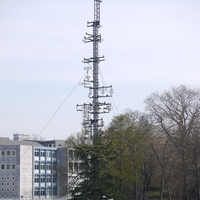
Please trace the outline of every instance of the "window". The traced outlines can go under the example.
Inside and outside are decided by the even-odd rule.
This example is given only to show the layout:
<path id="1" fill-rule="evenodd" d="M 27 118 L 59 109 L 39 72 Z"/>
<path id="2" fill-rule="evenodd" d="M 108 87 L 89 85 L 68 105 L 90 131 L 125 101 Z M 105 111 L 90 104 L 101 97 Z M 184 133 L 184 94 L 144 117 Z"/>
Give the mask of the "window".
<path id="1" fill-rule="evenodd" d="M 40 173 L 43 173 L 44 175 L 46 167 L 45 163 L 41 163 L 40 166 L 40 171 L 41 169 Z"/>
<path id="2" fill-rule="evenodd" d="M 1 151 L 1 156 L 5 156 L 5 151 Z"/>
<path id="3" fill-rule="evenodd" d="M 45 183 L 45 176 L 41 176 L 41 183 Z"/>
<path id="4" fill-rule="evenodd" d="M 69 158 L 73 160 L 73 150 L 69 150 Z"/>
<path id="5" fill-rule="evenodd" d="M 35 188 L 34 195 L 35 196 L 39 196 L 39 188 Z"/>
<path id="6" fill-rule="evenodd" d="M 47 176 L 47 183 L 51 183 L 51 176 Z"/>
<path id="7" fill-rule="evenodd" d="M 41 170 L 45 170 L 45 163 L 41 163 Z"/>
<path id="8" fill-rule="evenodd" d="M 6 184 L 9 185 L 9 183 Z"/>
<path id="9" fill-rule="evenodd" d="M 41 188 L 41 196 L 45 196 L 45 188 Z"/>
<path id="10" fill-rule="evenodd" d="M 51 150 L 47 150 L 46 153 L 46 157 L 47 161 L 51 161 L 52 159 L 52 152 L 51 154 L 52 151 Z"/>
<path id="11" fill-rule="evenodd" d="M 6 167 L 6 169 L 10 169 L 10 164 L 7 164 Z"/>
<path id="12" fill-rule="evenodd" d="M 74 159 L 78 160 L 78 155 L 76 151 L 74 151 Z"/>
<path id="13" fill-rule="evenodd" d="M 6 155 L 9 156 L 10 156 L 10 151 L 8 151 L 10 150 L 6 151 Z"/>
<path id="14" fill-rule="evenodd" d="M 16 155 L 16 151 L 14 150 L 12 150 L 12 156 L 15 156 Z"/>
<path id="15" fill-rule="evenodd" d="M 5 169 L 5 165 L 3 164 L 1 164 L 1 168 L 2 170 Z"/>
<path id="16" fill-rule="evenodd" d="M 47 170 L 51 170 L 51 163 L 47 163 Z"/>
<path id="17" fill-rule="evenodd" d="M 15 168 L 15 164 L 12 164 L 12 170 L 16 169 Z"/>
<path id="18" fill-rule="evenodd" d="M 77 172 L 78 172 L 78 163 L 74 163 L 74 171 Z"/>
<path id="19" fill-rule="evenodd" d="M 39 157 L 39 150 L 35 149 L 35 157 Z"/>
<path id="20" fill-rule="evenodd" d="M 72 172 L 73 172 L 73 163 L 70 162 L 69 165 L 69 171 Z"/>
<path id="21" fill-rule="evenodd" d="M 46 177 L 45 176 L 41 176 L 40 181 L 40 185 L 41 187 L 45 187 L 46 185 L 45 181 L 46 183 Z"/>
<path id="22" fill-rule="evenodd" d="M 57 194 L 57 188 L 53 188 L 53 196 L 56 196 Z"/>
<path id="23" fill-rule="evenodd" d="M 53 158 L 56 158 L 56 151 L 52 151 L 52 154 Z"/>
<path id="24" fill-rule="evenodd" d="M 46 192 L 47 196 L 51 196 L 51 188 L 47 188 Z"/>
<path id="25" fill-rule="evenodd" d="M 57 168 L 57 167 L 56 163 L 53 163 L 53 171 L 56 172 Z"/>
<path id="26" fill-rule="evenodd" d="M 39 183 L 39 176 L 35 176 L 34 181 L 35 183 Z"/>
<path id="27" fill-rule="evenodd" d="M 47 153 L 47 157 L 51 157 L 51 151 L 49 150 L 47 150 L 46 155 Z"/>
<path id="28" fill-rule="evenodd" d="M 45 157 L 45 150 L 41 150 L 41 157 Z"/>
<path id="29" fill-rule="evenodd" d="M 57 178 L 56 175 L 53 175 L 53 183 L 56 183 L 57 182 Z"/>
<path id="30" fill-rule="evenodd" d="M 39 164 L 40 163 L 36 162 L 34 168 L 35 170 L 39 170 Z"/>

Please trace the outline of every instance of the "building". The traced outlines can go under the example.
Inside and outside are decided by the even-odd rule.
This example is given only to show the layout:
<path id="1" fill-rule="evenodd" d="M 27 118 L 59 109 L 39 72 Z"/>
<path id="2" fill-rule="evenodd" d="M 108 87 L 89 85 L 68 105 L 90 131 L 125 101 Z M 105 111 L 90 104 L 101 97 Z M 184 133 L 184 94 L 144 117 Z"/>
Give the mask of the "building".
<path id="1" fill-rule="evenodd" d="M 63 167 L 67 170 L 66 177 L 64 177 L 65 181 L 64 182 L 68 184 L 68 164 L 69 162 L 67 158 L 69 150 L 67 148 L 64 140 L 37 141 L 35 140 L 23 140 L 28 138 L 26 134 L 24 138 L 23 135 L 18 135 L 14 134 L 14 140 L 10 140 L 9 138 L 4 138 L 0 137 L 0 198 L 20 198 L 27 199 L 48 198 L 59 197 L 62 193 L 62 189 L 59 183 L 60 178 L 58 171 L 59 168 Z M 70 164 L 70 171 L 72 165 Z M 70 163 L 72 163 L 71 159 Z M 63 175 L 62 180 L 63 182 Z"/>

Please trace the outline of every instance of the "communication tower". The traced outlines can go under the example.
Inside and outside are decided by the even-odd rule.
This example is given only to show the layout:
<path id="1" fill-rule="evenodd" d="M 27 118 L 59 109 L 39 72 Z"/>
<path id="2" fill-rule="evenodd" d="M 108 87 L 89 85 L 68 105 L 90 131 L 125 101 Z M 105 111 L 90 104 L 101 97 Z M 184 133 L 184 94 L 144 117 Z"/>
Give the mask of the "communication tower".
<path id="1" fill-rule="evenodd" d="M 83 62 L 85 65 L 84 69 L 86 72 L 86 76 L 81 84 L 85 87 L 89 89 L 89 93 L 88 97 L 93 101 L 87 104 L 85 103 L 81 105 L 77 105 L 77 111 L 82 111 L 83 115 L 82 128 L 83 126 L 83 132 L 85 135 L 87 141 L 93 142 L 93 139 L 97 137 L 99 132 L 104 126 L 103 119 L 99 117 L 100 114 L 107 113 L 111 110 L 111 103 L 101 102 L 100 103 L 99 99 L 105 97 L 111 97 L 113 92 L 112 86 L 99 86 L 99 63 L 105 60 L 103 56 L 99 56 L 99 45 L 102 41 L 101 34 L 99 34 L 99 30 L 101 26 L 100 23 L 100 5 L 102 2 L 102 0 L 94 0 L 94 21 L 90 22 L 87 22 L 87 27 L 93 28 L 93 34 L 86 33 L 84 40 L 83 38 L 84 43 L 93 43 L 93 56 L 89 58 L 84 58 Z M 92 75 L 89 74 L 92 73 Z"/>

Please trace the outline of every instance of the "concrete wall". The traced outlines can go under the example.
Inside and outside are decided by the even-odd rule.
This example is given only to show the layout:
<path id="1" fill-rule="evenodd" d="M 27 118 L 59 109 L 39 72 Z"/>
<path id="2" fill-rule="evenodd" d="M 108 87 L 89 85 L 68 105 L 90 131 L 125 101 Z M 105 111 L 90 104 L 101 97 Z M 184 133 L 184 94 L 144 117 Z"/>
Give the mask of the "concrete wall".
<path id="1" fill-rule="evenodd" d="M 67 170 L 68 172 L 67 159 L 67 148 L 65 147 L 63 148 L 58 148 L 57 151 L 57 161 L 58 183 L 58 196 L 62 196 L 65 192 L 68 184 L 68 175 Z"/>
<path id="2" fill-rule="evenodd" d="M 23 199 L 32 198 L 32 193 L 33 193 L 32 188 L 33 178 L 32 180 L 33 174 L 33 159 L 32 154 L 33 156 L 33 151 L 32 146 L 28 146 L 22 145 L 20 147 L 20 197 L 23 197 Z"/>
<path id="3" fill-rule="evenodd" d="M 0 183 L 1 181 L 0 188 L 0 198 L 14 198 L 19 197 L 20 193 L 20 188 L 19 184 L 20 180 L 20 170 L 19 172 L 20 166 L 19 162 L 20 158 L 19 149 L 19 145 L 13 146 L 2 145 L 1 147 L 0 145 Z M 4 167 L 4 169 L 2 169 L 2 164 Z M 2 155 L 3 153 L 4 151 L 4 155 Z"/>

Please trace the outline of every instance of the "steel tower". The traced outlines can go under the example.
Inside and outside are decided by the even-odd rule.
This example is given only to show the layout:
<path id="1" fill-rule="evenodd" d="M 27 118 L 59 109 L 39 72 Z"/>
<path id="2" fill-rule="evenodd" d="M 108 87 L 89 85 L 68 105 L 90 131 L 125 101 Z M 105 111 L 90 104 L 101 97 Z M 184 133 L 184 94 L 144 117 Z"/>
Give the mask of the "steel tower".
<path id="1" fill-rule="evenodd" d="M 81 84 L 85 87 L 89 89 L 89 98 L 92 99 L 92 103 L 87 104 L 77 105 L 77 110 L 83 112 L 83 120 L 82 124 L 83 128 L 83 133 L 85 134 L 87 141 L 93 142 L 93 139 L 97 137 L 100 130 L 103 128 L 104 124 L 103 119 L 98 116 L 103 113 L 108 113 L 111 109 L 111 104 L 104 102 L 99 102 L 99 98 L 106 97 L 111 97 L 113 92 L 112 86 L 99 86 L 99 63 L 104 60 L 104 56 L 99 56 L 99 45 L 102 41 L 101 35 L 99 34 L 100 24 L 100 5 L 102 2 L 102 0 L 94 0 L 94 21 L 90 22 L 87 22 L 87 27 L 93 28 L 93 33 L 91 34 L 86 33 L 86 35 L 84 38 L 84 43 L 93 43 L 93 57 L 88 58 L 84 58 L 83 62 L 86 66 L 84 68 L 86 71 L 86 75 L 83 82 Z M 90 76 L 90 70 L 92 70 L 92 76 Z"/>

